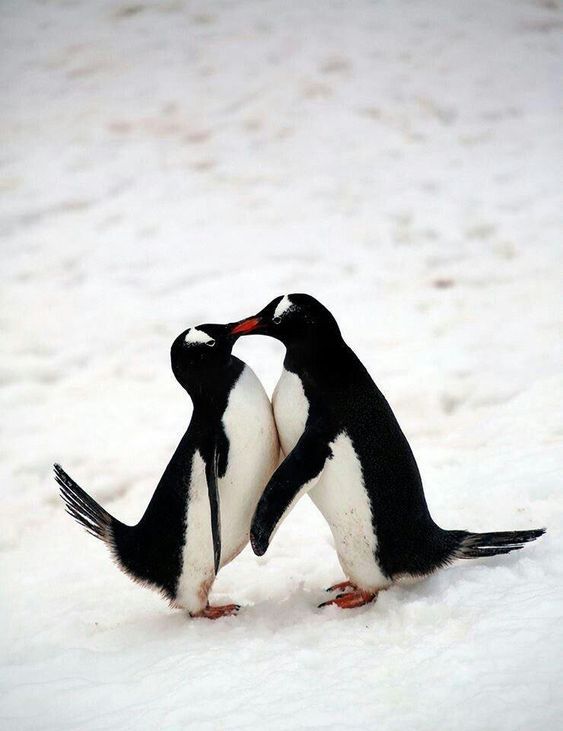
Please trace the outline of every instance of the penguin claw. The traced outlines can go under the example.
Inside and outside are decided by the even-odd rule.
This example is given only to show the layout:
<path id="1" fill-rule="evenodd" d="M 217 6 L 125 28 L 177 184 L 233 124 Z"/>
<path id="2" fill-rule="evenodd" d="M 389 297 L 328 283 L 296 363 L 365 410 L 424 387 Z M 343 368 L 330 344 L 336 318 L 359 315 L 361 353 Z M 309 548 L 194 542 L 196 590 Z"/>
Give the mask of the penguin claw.
<path id="1" fill-rule="evenodd" d="M 209 606 L 209 605 L 199 612 L 190 614 L 191 617 L 196 618 L 218 619 L 222 617 L 235 615 L 241 607 L 237 604 L 227 604 L 229 605 L 217 606 Z"/>
<path id="2" fill-rule="evenodd" d="M 320 608 L 332 605 L 337 606 L 344 609 L 360 607 L 373 601 L 376 597 L 378 593 L 367 592 L 357 588 L 353 591 L 341 594 L 340 594 L 335 598 L 322 603 L 318 606 Z"/>
<path id="3" fill-rule="evenodd" d="M 343 591 L 349 589 L 354 591 L 358 589 L 358 587 L 348 580 L 344 580 L 346 581 L 339 582 L 325 589 L 326 593 L 331 593 L 335 591 Z"/>

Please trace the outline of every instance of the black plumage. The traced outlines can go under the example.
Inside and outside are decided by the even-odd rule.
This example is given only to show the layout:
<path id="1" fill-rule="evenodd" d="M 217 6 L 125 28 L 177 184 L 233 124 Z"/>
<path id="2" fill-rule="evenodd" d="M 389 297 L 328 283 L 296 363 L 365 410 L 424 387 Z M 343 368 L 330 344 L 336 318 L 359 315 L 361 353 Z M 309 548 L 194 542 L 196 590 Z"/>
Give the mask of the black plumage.
<path id="1" fill-rule="evenodd" d="M 105 543 L 118 566 L 133 579 L 158 590 L 172 603 L 176 603 L 178 583 L 182 568 L 182 552 L 186 538 L 186 506 L 190 499 L 190 479 L 194 454 L 198 451 L 204 461 L 209 498 L 214 555 L 208 559 L 216 575 L 221 561 L 221 541 L 217 479 L 225 475 L 229 454 L 229 442 L 221 420 L 231 392 L 246 365 L 230 353 L 235 339 L 224 325 L 200 325 L 209 339 L 208 343 L 186 343 L 186 330 L 177 337 L 171 348 L 171 365 L 176 378 L 192 399 L 194 407 L 190 423 L 162 476 L 140 522 L 133 526 L 126 525 L 112 516 L 81 488 L 57 463 L 54 467 L 54 474 L 68 513 L 91 534 Z"/>
<path id="2" fill-rule="evenodd" d="M 435 523 L 428 508 L 418 467 L 410 446 L 389 404 L 357 356 L 345 342 L 333 316 L 323 305 L 308 294 L 291 294 L 274 300 L 255 316 L 231 325 L 236 334 L 264 334 L 278 339 L 286 346 L 285 369 L 300 379 L 308 405 L 307 421 L 302 436 L 271 479 L 257 508 L 251 532 L 252 545 L 257 554 L 265 553 L 273 532 L 289 506 L 309 480 L 315 480 L 333 457 L 331 447 L 338 435 L 344 434 L 350 439 L 361 466 L 362 479 L 371 509 L 371 524 L 377 539 L 377 547 L 373 557 L 384 577 L 391 581 L 405 574 L 415 576 L 426 575 L 458 558 L 477 558 L 507 553 L 543 535 L 544 529 L 477 534 L 461 530 L 444 530 Z"/>

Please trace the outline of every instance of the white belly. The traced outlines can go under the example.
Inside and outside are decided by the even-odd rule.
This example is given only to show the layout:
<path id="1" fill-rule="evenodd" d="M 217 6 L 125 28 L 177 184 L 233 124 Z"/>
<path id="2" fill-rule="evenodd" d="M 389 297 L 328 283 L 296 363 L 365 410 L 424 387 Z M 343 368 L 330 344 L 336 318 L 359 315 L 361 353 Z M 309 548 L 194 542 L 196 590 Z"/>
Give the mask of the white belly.
<path id="1" fill-rule="evenodd" d="M 189 490 L 189 500 L 186 507 L 186 526 L 185 541 L 182 551 L 182 570 L 176 592 L 176 605 L 195 613 L 205 608 L 209 591 L 214 579 L 213 546 L 209 499 L 205 469 L 205 462 L 197 449 L 193 457 Z"/>
<path id="2" fill-rule="evenodd" d="M 364 484 L 361 465 L 350 438 L 344 433 L 340 433 L 330 445 L 333 456 L 327 463 L 318 482 L 309 492 L 310 497 L 326 519 L 334 537 L 336 550 L 343 570 L 347 578 L 364 590 L 376 591 L 384 588 L 390 584 L 389 580 L 383 575 L 375 558 L 377 539 L 373 527 L 371 506 Z"/>
<path id="3" fill-rule="evenodd" d="M 286 455 L 293 449 L 304 430 L 309 411 L 309 404 L 304 392 L 301 380 L 297 375 L 284 369 L 273 393 L 272 402 L 276 424 L 283 453 Z"/>
<path id="4" fill-rule="evenodd" d="M 349 437 L 342 432 L 330 445 L 334 456 L 327 463 L 318 481 L 309 492 L 310 497 L 326 519 L 332 532 L 339 559 L 346 576 L 360 587 L 366 589 L 379 589 L 389 585 L 389 581 L 383 576 L 375 559 L 377 540 L 373 530 L 371 506 L 364 485 L 360 462 Z M 286 456 L 294 447 L 304 430 L 309 411 L 309 407 L 300 378 L 284 369 L 273 395 L 274 414 L 283 452 Z"/>
<path id="5" fill-rule="evenodd" d="M 260 381 L 251 369 L 246 366 L 230 396 L 223 418 L 224 429 L 229 441 L 229 455 L 227 472 L 219 482 L 222 550 L 221 566 L 230 562 L 249 541 L 250 524 L 258 501 L 278 464 L 279 456 L 279 441 L 270 401 Z"/>
<path id="6" fill-rule="evenodd" d="M 223 418 L 223 425 L 229 442 L 228 465 L 225 475 L 218 480 L 221 527 L 221 567 L 230 562 L 248 543 L 251 519 L 264 488 L 278 463 L 279 444 L 270 402 L 260 382 L 251 369 L 246 366 L 231 393 Z M 206 607 L 208 593 L 214 580 L 213 547 L 209 500 L 204 461 L 197 450 L 193 459 L 186 519 L 186 537 L 183 549 L 182 573 L 178 584 L 176 603 L 194 613 Z"/>

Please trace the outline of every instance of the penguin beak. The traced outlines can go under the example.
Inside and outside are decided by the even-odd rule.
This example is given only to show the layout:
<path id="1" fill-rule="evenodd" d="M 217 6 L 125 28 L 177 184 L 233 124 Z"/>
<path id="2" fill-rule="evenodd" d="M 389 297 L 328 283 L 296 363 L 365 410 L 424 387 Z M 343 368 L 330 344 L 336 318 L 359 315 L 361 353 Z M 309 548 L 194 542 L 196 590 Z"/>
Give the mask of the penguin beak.
<path id="1" fill-rule="evenodd" d="M 245 319 L 233 324 L 230 330 L 230 335 L 242 335 L 255 333 L 263 324 L 261 318 L 257 317 L 253 317 Z"/>

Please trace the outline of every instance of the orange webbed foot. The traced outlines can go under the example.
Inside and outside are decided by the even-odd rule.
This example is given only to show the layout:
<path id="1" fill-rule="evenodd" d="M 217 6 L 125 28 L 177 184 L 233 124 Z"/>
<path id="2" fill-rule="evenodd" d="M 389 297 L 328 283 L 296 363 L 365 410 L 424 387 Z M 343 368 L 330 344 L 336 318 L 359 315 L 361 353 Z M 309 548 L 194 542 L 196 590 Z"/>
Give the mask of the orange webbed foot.
<path id="1" fill-rule="evenodd" d="M 363 606 L 373 601 L 377 597 L 377 592 L 374 593 L 361 590 L 356 588 L 354 591 L 340 594 L 334 599 L 321 603 L 318 608 L 320 608 L 332 605 L 345 609 L 349 609 Z"/>
<path id="2" fill-rule="evenodd" d="M 358 590 L 358 587 L 349 580 L 346 580 L 335 584 L 324 590 L 329 593 L 336 591 L 342 592 L 350 590 L 355 591 L 353 590 Z"/>
<path id="3" fill-rule="evenodd" d="M 209 605 L 199 612 L 190 614 L 191 617 L 198 618 L 216 619 L 227 616 L 232 616 L 236 614 L 240 608 L 240 605 L 232 604 L 220 606 L 211 606 Z"/>

